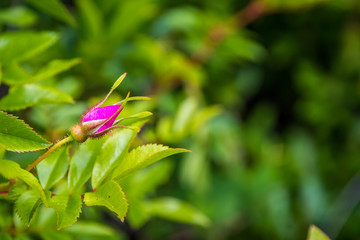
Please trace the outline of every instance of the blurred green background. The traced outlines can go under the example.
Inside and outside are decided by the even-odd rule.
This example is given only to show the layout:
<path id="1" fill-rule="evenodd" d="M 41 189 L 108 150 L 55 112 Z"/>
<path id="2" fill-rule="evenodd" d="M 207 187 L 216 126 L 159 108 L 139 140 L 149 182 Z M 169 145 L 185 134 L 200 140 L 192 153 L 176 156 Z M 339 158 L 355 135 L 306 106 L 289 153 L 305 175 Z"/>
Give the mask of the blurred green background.
<path id="1" fill-rule="evenodd" d="M 161 196 L 182 199 L 198 209 L 211 220 L 210 226 L 182 224 L 163 219 L 157 208 L 163 207 L 160 202 L 142 206 L 152 209 L 154 218 L 149 219 L 136 211 L 136 203 L 130 203 L 129 217 L 123 224 L 104 209 L 85 209 L 80 218 L 100 222 L 107 225 L 117 233 L 115 238 L 134 239 L 305 239 L 310 224 L 316 224 L 333 239 L 360 239 L 360 209 L 358 205 L 360 198 L 360 150 L 360 0 L 261 0 L 257 1 L 229 0 L 175 0 L 171 1 L 159 0 L 66 0 L 59 6 L 56 1 L 16 0 L 0 0 L 0 36 L 10 32 L 35 32 L 50 31 L 58 34 L 58 41 L 46 50 L 21 65 L 30 73 L 54 59 L 81 58 L 81 63 L 67 71 L 47 79 L 45 83 L 71 95 L 76 100 L 76 104 L 40 105 L 16 114 L 52 141 L 59 140 L 78 119 L 83 110 L 103 97 L 116 79 L 124 72 L 128 72 L 127 78 L 110 100 L 115 102 L 126 94 L 152 96 L 152 101 L 134 105 L 126 111 L 151 110 L 155 115 L 143 130 L 136 144 L 152 142 L 190 149 L 194 152 L 165 160 L 160 167 L 147 169 L 150 178 L 159 177 L 146 193 L 129 190 L 131 196 L 139 202 Z M 7 95 L 8 87 L 5 80 L 0 89 L 1 96 Z M 31 41 L 24 36 L 23 42 Z"/>

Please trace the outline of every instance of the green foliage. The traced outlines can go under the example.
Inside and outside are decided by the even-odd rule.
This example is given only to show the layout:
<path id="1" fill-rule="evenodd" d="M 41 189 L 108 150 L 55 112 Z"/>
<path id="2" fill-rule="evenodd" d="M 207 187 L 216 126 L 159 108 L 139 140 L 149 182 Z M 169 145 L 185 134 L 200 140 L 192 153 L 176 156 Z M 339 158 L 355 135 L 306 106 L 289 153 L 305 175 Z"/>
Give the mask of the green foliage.
<path id="1" fill-rule="evenodd" d="M 65 7 L 62 4 L 59 0 L 26 0 L 30 3 L 36 7 L 61 20 L 73 26 L 77 25 L 76 24 L 75 20 Z"/>
<path id="2" fill-rule="evenodd" d="M 24 224 L 28 226 L 33 218 L 38 208 L 41 203 L 41 199 L 39 193 L 33 190 L 29 190 L 22 193 L 16 201 L 15 204 L 15 211 L 16 213 Z"/>
<path id="3" fill-rule="evenodd" d="M 0 37 L 0 62 L 4 65 L 10 64 L 14 61 L 23 61 L 35 56 L 48 48 L 56 42 L 58 38 L 57 34 L 53 32 L 44 32 L 40 33 L 28 32 L 15 32 L 17 31 L 4 34 Z M 23 40 L 26 39 L 26 41 Z"/>
<path id="4" fill-rule="evenodd" d="M 198 225 L 204 227 L 209 227 L 210 223 L 209 219 L 202 213 L 195 208 L 188 204 L 177 199 L 166 197 L 150 200 L 145 202 L 144 205 L 150 215 L 157 216 L 167 219 L 180 222 L 193 224 Z"/>
<path id="5" fill-rule="evenodd" d="M 70 163 L 69 175 L 68 176 L 68 181 L 70 193 L 81 188 L 85 184 L 92 174 L 92 170 L 96 159 L 100 151 L 105 140 L 105 137 L 100 139 L 89 139 L 85 142 L 79 146 L 79 148 L 73 156 Z"/>
<path id="6" fill-rule="evenodd" d="M 10 24 L 11 25 L 23 27 L 30 26 L 34 24 L 37 20 L 37 17 L 35 13 L 31 10 L 30 9 L 23 6 L 16 6 L 6 9 L 0 10 L 0 23 Z"/>
<path id="7" fill-rule="evenodd" d="M 73 103 L 73 99 L 68 95 L 57 90 L 53 88 L 32 84 L 26 84 L 16 87 L 12 88 L 10 92 L 7 96 L 0 100 L 0 109 L 5 110 L 11 111 L 23 109 L 36 105 L 54 103 Z"/>
<path id="8" fill-rule="evenodd" d="M 1 166 L 0 170 L 0 174 L 4 176 L 5 178 L 10 179 L 16 180 L 18 179 L 23 181 L 24 182 L 36 192 L 41 198 L 46 207 L 47 205 L 47 200 L 45 196 L 45 194 L 38 180 L 34 175 L 27 171 L 21 168 L 20 168 L 19 164 L 16 163 L 12 161 L 4 160 L 0 160 L 0 164 Z"/>
<path id="9" fill-rule="evenodd" d="M 21 120 L 13 116 L 0 111 L 0 145 L 7 150 L 14 151 L 20 151 L 18 152 L 27 151 L 32 151 L 42 149 L 47 147 L 51 144 L 48 142 L 33 131 L 31 127 L 30 127 Z"/>
<path id="10" fill-rule="evenodd" d="M 66 193 L 59 194 L 54 196 L 51 196 L 49 200 L 49 207 L 53 208 L 56 212 L 57 216 L 57 228 L 58 230 L 73 225 L 77 220 L 79 216 L 81 211 L 82 203 L 81 195 L 79 194 L 74 194 L 70 195 L 66 191 Z"/>
<path id="11" fill-rule="evenodd" d="M 0 159 L 9 159 L 0 161 L 0 239 L 121 239 L 132 238 L 169 239 L 176 238 L 201 239 L 304 239 L 309 225 L 315 222 L 333 239 L 355 239 L 359 234 L 359 215 L 357 190 L 359 161 L 360 126 L 359 122 L 360 34 L 358 25 L 359 5 L 357 0 L 338 0 L 178 1 L 174 2 L 143 0 L 121 1 L 78 0 L 74 1 L 50 0 L 9 0 L 0 2 L 0 108 L 8 113 L 0 112 Z M 105 97 L 110 88 L 112 92 L 105 105 L 127 103 L 116 121 L 129 129 L 114 129 L 106 136 L 79 144 L 73 143 L 52 153 L 34 169 L 34 175 L 22 169 L 37 158 L 41 153 L 17 153 L 42 149 L 50 146 L 41 136 L 56 144 L 64 137 L 86 109 Z M 321 239 L 328 239 L 315 227 L 310 227 L 308 239 L 318 234 Z M 145 97 L 130 97 L 123 100 L 129 90 L 136 95 L 151 95 L 152 101 L 145 101 Z M 122 72 L 128 72 L 127 81 L 114 81 Z M 136 138 L 136 131 L 143 120 L 149 121 Z M 88 204 L 107 206 L 103 208 L 82 206 L 83 196 Z M 192 150 L 191 154 L 172 155 L 182 151 L 182 146 Z M 121 223 L 109 210 L 118 213 L 127 223 Z M 170 157 L 165 161 L 156 161 L 164 157 Z M 23 122 L 34 128 L 37 134 Z"/>
<path id="12" fill-rule="evenodd" d="M 69 161 L 68 162 L 67 147 L 63 147 L 51 154 L 41 162 L 37 165 L 37 169 L 38 177 L 40 183 L 44 190 L 48 190 L 49 189 L 61 179 L 63 178 L 63 177 L 66 173 L 68 169 Z"/>
<path id="13" fill-rule="evenodd" d="M 91 181 L 93 189 L 96 189 L 99 185 L 110 173 L 114 168 L 114 167 L 118 165 L 127 152 L 133 139 L 136 135 L 136 131 L 129 129 L 122 129 L 111 136 L 105 141 L 102 147 L 100 154 L 97 156 L 93 170 L 92 177 Z"/>
<path id="14" fill-rule="evenodd" d="M 99 186 L 94 192 L 85 193 L 84 198 L 84 203 L 88 206 L 104 206 L 117 215 L 117 217 L 123 221 L 128 209 L 128 203 L 124 193 L 121 188 L 119 184 L 114 181 L 107 181 Z"/>
<path id="15" fill-rule="evenodd" d="M 77 235 L 94 236 L 107 237 L 111 237 L 115 236 L 115 231 L 110 227 L 104 224 L 99 223 L 95 222 L 78 222 L 78 223 L 70 227 L 65 229 L 66 232 L 72 233 Z"/>
<path id="16" fill-rule="evenodd" d="M 126 177 L 134 172 L 139 170 L 149 165 L 154 163 L 159 160 L 165 158 L 174 154 L 185 152 L 189 152 L 189 150 L 183 149 L 171 149 L 162 145 L 151 144 L 147 145 L 143 145 L 131 151 L 120 163 L 116 169 L 114 173 L 112 178 L 117 181 L 121 179 Z"/>

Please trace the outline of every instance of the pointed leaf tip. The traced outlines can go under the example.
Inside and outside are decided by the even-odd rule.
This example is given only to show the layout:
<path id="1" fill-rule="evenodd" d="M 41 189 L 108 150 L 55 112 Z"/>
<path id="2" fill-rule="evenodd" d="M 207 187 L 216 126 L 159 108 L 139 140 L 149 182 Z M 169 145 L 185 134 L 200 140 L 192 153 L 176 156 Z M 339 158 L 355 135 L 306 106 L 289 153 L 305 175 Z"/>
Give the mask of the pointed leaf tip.
<path id="1" fill-rule="evenodd" d="M 126 76 L 127 74 L 127 72 L 126 72 L 120 76 L 113 85 L 110 91 L 110 93 L 116 89 L 122 82 Z"/>

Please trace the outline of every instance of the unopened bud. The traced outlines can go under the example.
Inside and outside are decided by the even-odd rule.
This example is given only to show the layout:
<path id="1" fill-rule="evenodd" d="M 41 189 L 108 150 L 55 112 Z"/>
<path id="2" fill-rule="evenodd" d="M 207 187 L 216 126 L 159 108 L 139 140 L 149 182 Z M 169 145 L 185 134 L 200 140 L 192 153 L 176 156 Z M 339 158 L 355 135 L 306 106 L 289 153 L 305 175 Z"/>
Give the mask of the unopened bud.
<path id="1" fill-rule="evenodd" d="M 81 124 L 76 124 L 78 125 L 74 125 L 71 130 L 71 135 L 76 141 L 80 142 L 84 142 L 87 138 L 87 132 Z"/>

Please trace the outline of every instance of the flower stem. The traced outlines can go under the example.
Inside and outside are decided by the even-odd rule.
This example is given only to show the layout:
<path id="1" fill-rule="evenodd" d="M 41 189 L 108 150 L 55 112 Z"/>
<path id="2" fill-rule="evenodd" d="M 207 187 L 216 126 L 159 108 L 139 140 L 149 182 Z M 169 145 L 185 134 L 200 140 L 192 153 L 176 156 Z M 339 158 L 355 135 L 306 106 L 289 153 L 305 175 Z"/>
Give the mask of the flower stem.
<path id="1" fill-rule="evenodd" d="M 27 171 L 31 171 L 34 167 L 36 167 L 38 163 L 39 163 L 44 159 L 50 154 L 57 149 L 63 145 L 73 140 L 72 136 L 70 136 L 65 138 L 53 145 L 50 149 L 37 159 L 29 165 L 26 169 Z"/>

